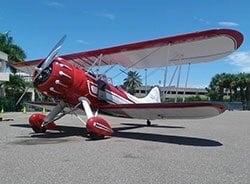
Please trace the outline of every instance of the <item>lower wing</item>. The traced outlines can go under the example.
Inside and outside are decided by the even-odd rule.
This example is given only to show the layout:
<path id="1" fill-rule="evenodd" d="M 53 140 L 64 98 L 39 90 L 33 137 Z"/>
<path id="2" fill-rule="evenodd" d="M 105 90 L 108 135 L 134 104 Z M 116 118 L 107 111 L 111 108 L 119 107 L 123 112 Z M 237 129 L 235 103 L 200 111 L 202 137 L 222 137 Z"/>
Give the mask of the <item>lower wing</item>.
<path id="1" fill-rule="evenodd" d="M 50 102 L 25 102 L 25 104 L 27 104 L 29 106 L 37 108 L 43 108 L 49 111 L 52 111 L 53 109 L 57 104 L 58 103 Z M 63 109 L 63 113 L 68 114 L 68 113 L 72 114 L 72 108 L 66 107 Z M 74 113 L 82 115 L 85 115 L 85 112 L 83 110 L 79 109 L 78 109 L 74 111 Z M 35 110 L 37 110 L 36 108 Z"/>
<path id="2" fill-rule="evenodd" d="M 112 116 L 128 118 L 145 119 L 153 120 L 156 119 L 198 119 L 207 118 L 211 117 L 216 116 L 224 112 L 226 109 L 224 105 L 220 103 L 216 103 L 212 102 L 211 103 L 205 102 L 196 102 L 194 103 L 155 103 L 133 104 L 112 104 L 101 106 L 99 110 L 100 113 L 107 114 Z M 44 108 L 50 110 L 52 110 L 56 103 L 31 102 L 30 102 L 26 103 L 32 106 Z M 84 114 L 82 110 L 79 109 L 76 113 L 79 114 Z M 70 108 L 65 108 L 64 111 L 66 113 L 70 111 Z"/>
<path id="3" fill-rule="evenodd" d="M 197 103 L 159 103 L 137 104 L 127 104 L 107 105 L 100 107 L 100 111 L 106 114 L 114 116 L 130 118 L 145 119 L 153 120 L 156 119 L 198 119 L 207 118 L 211 117 L 216 116 L 224 112 L 226 109 L 224 105 L 220 103 L 195 102 Z"/>

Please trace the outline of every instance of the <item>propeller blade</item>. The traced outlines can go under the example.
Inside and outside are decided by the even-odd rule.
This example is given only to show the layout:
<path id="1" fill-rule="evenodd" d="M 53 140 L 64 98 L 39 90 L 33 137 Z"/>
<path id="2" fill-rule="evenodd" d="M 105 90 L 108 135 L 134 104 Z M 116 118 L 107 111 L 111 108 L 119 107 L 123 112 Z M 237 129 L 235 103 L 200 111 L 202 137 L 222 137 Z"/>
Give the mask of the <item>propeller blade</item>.
<path id="1" fill-rule="evenodd" d="M 30 88 L 30 86 L 26 87 L 25 91 L 23 93 L 19 98 L 15 105 L 17 106 L 21 101 L 22 100 L 24 96 Z"/>
<path id="2" fill-rule="evenodd" d="M 65 39 L 66 39 L 66 35 L 65 34 L 53 48 L 48 55 L 44 61 L 40 64 L 37 66 L 41 65 L 41 66 L 36 68 L 37 72 L 33 80 L 34 81 L 36 80 L 38 76 L 42 73 L 42 71 L 48 67 L 53 61 L 54 59 L 57 55 L 59 51 L 62 46 Z M 20 103 L 24 96 L 30 88 L 30 85 L 28 88 L 27 86 L 25 90 L 16 103 L 17 106 Z"/>
<path id="3" fill-rule="evenodd" d="M 42 62 L 41 66 L 37 68 L 37 73 L 35 77 L 34 78 L 34 82 L 36 78 L 41 74 L 43 70 L 49 66 L 53 61 L 54 59 L 57 55 L 59 51 L 62 46 L 65 39 L 66 39 L 66 35 L 64 35 L 54 47 L 43 62 Z"/>

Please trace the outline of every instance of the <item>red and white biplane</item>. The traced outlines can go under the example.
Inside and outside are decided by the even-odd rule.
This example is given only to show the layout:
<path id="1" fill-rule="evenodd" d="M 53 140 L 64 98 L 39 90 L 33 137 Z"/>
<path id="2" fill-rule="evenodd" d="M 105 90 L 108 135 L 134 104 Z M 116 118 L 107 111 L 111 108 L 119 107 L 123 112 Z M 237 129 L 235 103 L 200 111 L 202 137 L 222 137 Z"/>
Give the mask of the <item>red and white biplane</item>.
<path id="1" fill-rule="evenodd" d="M 141 69 L 157 67 L 162 67 L 212 61 L 227 56 L 239 48 L 243 41 L 243 36 L 240 32 L 229 29 L 214 29 L 204 31 L 190 33 L 127 44 L 100 49 L 69 54 L 63 55 L 58 55 L 58 51 L 62 46 L 65 36 L 62 38 L 45 59 L 39 59 L 25 62 L 21 62 L 13 65 L 17 69 L 33 75 L 33 83 L 36 89 L 45 95 L 52 97 L 59 102 L 51 108 L 53 104 L 35 103 L 34 101 L 33 105 L 40 106 L 42 105 L 51 110 L 48 115 L 34 113 L 29 119 L 29 123 L 35 132 L 44 132 L 48 129 L 55 127 L 54 122 L 66 114 L 71 113 L 75 114 L 81 121 L 85 123 L 87 130 L 91 136 L 99 136 L 97 137 L 111 136 L 113 131 L 109 123 L 102 117 L 97 114 L 102 113 L 120 117 L 146 119 L 149 126 L 150 120 L 159 119 L 207 118 L 215 116 L 224 112 L 225 108 L 223 104 L 210 102 L 182 103 L 161 103 L 160 93 L 157 87 L 153 88 L 145 98 L 138 98 L 130 94 L 119 87 L 114 86 L 107 81 L 104 74 L 96 74 L 90 71 L 93 67 L 110 65 L 110 69 L 115 65 L 120 65 L 128 69 Z M 87 118 L 86 122 L 76 114 L 79 109 L 84 111 Z"/>

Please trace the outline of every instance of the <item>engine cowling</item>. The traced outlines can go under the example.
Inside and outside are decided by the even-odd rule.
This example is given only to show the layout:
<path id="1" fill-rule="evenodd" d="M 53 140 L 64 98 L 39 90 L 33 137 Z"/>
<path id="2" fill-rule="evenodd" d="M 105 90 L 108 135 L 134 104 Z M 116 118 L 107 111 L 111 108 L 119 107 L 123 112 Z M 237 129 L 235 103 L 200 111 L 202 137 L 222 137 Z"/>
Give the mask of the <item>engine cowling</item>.
<path id="1" fill-rule="evenodd" d="M 92 117 L 88 119 L 86 125 L 87 131 L 91 134 L 93 134 L 97 136 L 111 136 L 113 132 L 112 128 L 111 127 L 107 122 L 107 121 L 103 119 L 103 118 L 99 116 L 94 116 L 96 117 Z"/>
<path id="2" fill-rule="evenodd" d="M 31 127 L 34 131 L 34 132 L 39 133 L 43 133 L 48 129 L 52 130 L 56 128 L 56 126 L 54 122 L 52 122 L 43 127 L 41 126 L 43 122 L 45 117 L 47 117 L 44 114 L 40 113 L 36 113 L 32 114 L 29 118 L 29 123 Z"/>

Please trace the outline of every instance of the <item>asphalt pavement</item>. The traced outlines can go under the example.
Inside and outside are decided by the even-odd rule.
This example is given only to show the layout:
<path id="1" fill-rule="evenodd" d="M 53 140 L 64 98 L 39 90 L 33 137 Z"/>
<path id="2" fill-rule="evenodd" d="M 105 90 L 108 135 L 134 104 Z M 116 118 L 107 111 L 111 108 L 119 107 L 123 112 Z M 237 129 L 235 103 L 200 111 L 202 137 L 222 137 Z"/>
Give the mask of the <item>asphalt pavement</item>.
<path id="1" fill-rule="evenodd" d="M 58 121 L 58 131 L 50 131 L 44 134 L 35 134 L 29 126 L 27 122 L 30 113 L 25 114 L 21 113 L 8 113 L 4 114 L 4 118 L 14 118 L 14 121 L 6 121 L 0 122 L 0 183 L 56 183 L 60 184 L 67 183 L 100 183 L 104 184 L 131 183 L 131 184 L 138 183 L 198 183 L 196 184 L 205 183 L 250 183 L 250 112 L 236 111 L 230 111 L 213 118 L 198 120 L 162 120 L 152 121 L 153 125 L 149 127 L 146 126 L 146 121 L 133 119 L 116 118 L 104 116 L 112 125 L 115 132 L 113 137 L 101 140 L 89 140 L 86 130 L 81 122 L 73 116 L 69 115 Z"/>

